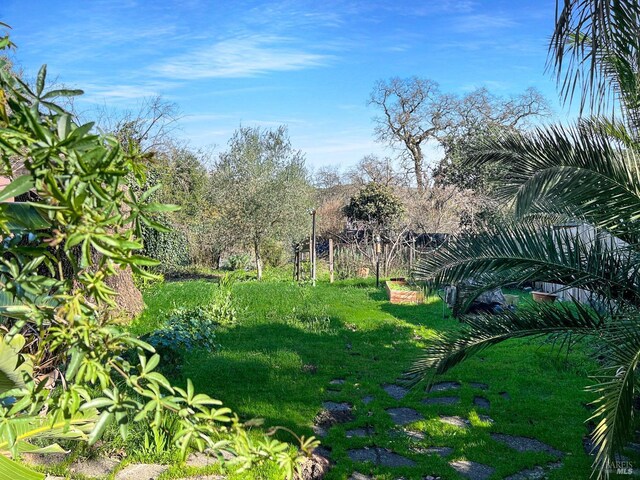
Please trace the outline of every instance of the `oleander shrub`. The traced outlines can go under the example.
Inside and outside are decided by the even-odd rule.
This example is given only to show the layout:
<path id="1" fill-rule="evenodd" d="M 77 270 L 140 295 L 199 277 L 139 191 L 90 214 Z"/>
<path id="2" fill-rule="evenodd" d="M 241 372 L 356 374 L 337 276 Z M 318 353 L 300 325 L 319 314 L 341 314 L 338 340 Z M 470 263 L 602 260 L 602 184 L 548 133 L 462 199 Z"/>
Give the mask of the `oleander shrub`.
<path id="1" fill-rule="evenodd" d="M 119 326 L 111 314 L 116 293 L 106 281 L 127 267 L 140 276 L 153 277 L 146 269 L 159 263 L 141 254 L 144 246 L 143 226 L 166 232 L 170 230 L 157 222 L 157 215 L 176 209 L 150 200 L 156 186 L 142 194 L 129 187 L 130 180 L 143 184 L 145 156 L 132 144 L 125 151 L 114 136 L 94 133 L 93 122 L 81 125 L 55 101 L 83 93 L 75 90 L 45 90 L 46 66 L 41 67 L 33 89 L 12 72 L 6 60 L 0 59 L 0 173 L 13 181 L 0 191 L 0 228 L 3 237 L 0 276 L 0 321 L 3 333 L 0 337 L 0 468 L 3 478 L 43 479 L 44 475 L 19 465 L 11 458 L 36 447 L 29 441 L 41 439 L 70 438 L 96 445 L 109 426 L 115 426 L 124 440 L 132 424 L 147 424 L 153 434 L 162 434 L 167 415 L 178 419 L 179 425 L 167 438 L 184 460 L 190 450 L 232 451 L 241 470 L 271 459 L 282 467 L 284 476 L 291 478 L 302 461 L 301 452 L 309 453 L 318 442 L 300 437 L 300 450 L 264 434 L 250 440 L 244 424 L 219 401 L 196 391 L 188 379 L 185 389 L 172 384 L 158 369 L 162 359 L 152 346 Z M 33 199 L 29 203 L 5 202 L 11 198 L 27 194 Z M 60 453 L 65 451 L 55 443 L 45 450 Z M 0 49 L 11 44 L 0 32 Z"/>

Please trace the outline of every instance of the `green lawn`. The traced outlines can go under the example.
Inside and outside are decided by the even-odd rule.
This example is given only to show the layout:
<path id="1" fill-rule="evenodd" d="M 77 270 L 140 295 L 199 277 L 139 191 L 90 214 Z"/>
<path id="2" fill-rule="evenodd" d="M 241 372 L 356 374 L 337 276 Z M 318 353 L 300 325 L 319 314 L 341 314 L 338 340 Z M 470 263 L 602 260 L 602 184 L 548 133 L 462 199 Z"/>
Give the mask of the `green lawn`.
<path id="1" fill-rule="evenodd" d="M 447 463 L 456 459 L 467 459 L 495 467 L 494 479 L 503 478 L 525 468 L 548 463 L 555 458 L 545 453 L 517 453 L 489 437 L 492 432 L 534 437 L 565 453 L 562 468 L 551 471 L 551 479 L 588 479 L 591 461 L 584 453 L 582 443 L 588 412 L 583 405 L 592 399 L 583 390 L 595 365 L 585 353 L 587 348 L 560 356 L 541 342 L 512 341 L 486 351 L 452 370 L 440 380 L 454 380 L 463 384 L 455 394 L 462 398 L 458 405 L 425 405 L 421 401 L 425 396 L 424 385 L 418 385 L 403 400 L 395 401 L 382 388 L 382 384 L 394 382 L 419 354 L 421 348 L 434 334 L 459 327 L 457 320 L 443 317 L 443 304 L 438 298 L 431 298 L 423 305 L 390 305 L 382 289 L 367 281 L 321 282 L 315 287 L 272 281 L 260 283 L 253 281 L 238 283 L 233 287 L 234 298 L 241 311 L 238 325 L 220 329 L 217 340 L 221 349 L 211 352 L 187 352 L 183 374 L 191 378 L 198 389 L 218 398 L 244 418 L 261 417 L 270 425 L 282 425 L 302 434 L 311 435 L 313 420 L 325 400 L 352 402 L 356 421 L 332 428 L 322 442 L 331 448 L 334 465 L 327 479 L 346 479 L 354 470 L 386 479 L 421 479 L 427 474 L 449 479 L 461 478 Z M 158 327 L 170 309 L 205 304 L 218 286 L 211 281 L 195 280 L 160 284 L 145 292 L 146 310 L 131 328 L 140 335 Z M 426 419 L 410 426 L 427 434 L 419 445 L 453 446 L 454 452 L 445 459 L 413 452 L 408 439 L 393 434 L 393 423 L 384 408 L 408 406 L 422 413 Z M 352 463 L 346 450 L 369 445 L 386 447 L 417 462 L 417 468 L 388 468 Z M 440 423 L 438 414 L 462 416 L 471 420 L 473 426 L 466 430 Z M 376 433 L 370 438 L 345 438 L 345 431 L 360 426 L 368 426 Z M 480 394 L 492 402 L 489 412 L 474 408 L 473 397 Z M 469 382 L 486 382 L 490 388 L 482 393 L 470 387 Z M 496 421 L 493 425 L 480 421 L 476 414 L 487 413 Z M 345 379 L 344 385 L 329 385 L 332 379 Z M 375 398 L 367 405 L 361 400 L 369 394 Z M 510 399 L 504 398 L 499 392 L 508 392 Z"/>

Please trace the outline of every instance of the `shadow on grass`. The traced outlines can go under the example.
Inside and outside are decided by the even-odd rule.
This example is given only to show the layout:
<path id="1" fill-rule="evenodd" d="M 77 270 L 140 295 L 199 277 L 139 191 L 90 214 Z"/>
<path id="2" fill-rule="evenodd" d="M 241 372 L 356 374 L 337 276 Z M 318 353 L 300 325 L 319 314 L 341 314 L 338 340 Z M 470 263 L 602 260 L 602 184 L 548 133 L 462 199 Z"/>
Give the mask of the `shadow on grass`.
<path id="1" fill-rule="evenodd" d="M 205 273 L 191 272 L 186 273 L 178 272 L 170 272 L 165 275 L 165 282 L 176 282 L 196 280 L 211 280 L 218 284 L 223 276 L 222 274 Z"/>
<path id="2" fill-rule="evenodd" d="M 357 279 L 352 279 L 338 280 L 332 284 L 333 287 L 342 288 L 347 288 L 351 287 L 358 288 L 375 288 L 375 278 L 355 278 Z"/>
<path id="3" fill-rule="evenodd" d="M 412 329 L 384 322 L 376 329 L 350 331 L 342 320 L 331 319 L 334 334 L 308 332 L 301 328 L 275 322 L 255 325 L 240 325 L 220 334 L 217 338 L 222 346 L 219 352 L 192 352 L 185 358 L 184 376 L 192 379 L 197 389 L 223 401 L 244 419 L 260 416 L 268 426 L 280 425 L 299 431 L 304 428 L 309 435 L 310 422 L 321 408 L 322 401 L 332 399 L 354 401 L 353 395 L 362 397 L 378 388 L 381 384 L 394 381 L 409 366 L 419 353 L 419 349 L 411 342 Z M 328 392 L 329 381 L 340 378 L 347 380 L 340 392 Z"/>

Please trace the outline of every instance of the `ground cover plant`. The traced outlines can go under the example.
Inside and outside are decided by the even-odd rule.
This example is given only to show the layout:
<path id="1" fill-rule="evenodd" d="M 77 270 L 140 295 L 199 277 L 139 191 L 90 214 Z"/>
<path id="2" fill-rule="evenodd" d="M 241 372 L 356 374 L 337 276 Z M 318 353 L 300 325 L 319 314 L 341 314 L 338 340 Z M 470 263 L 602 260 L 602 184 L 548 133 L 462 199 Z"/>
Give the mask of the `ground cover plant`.
<path id="1" fill-rule="evenodd" d="M 232 297 L 239 314 L 235 325 L 219 327 L 216 332 L 217 350 L 185 353 L 183 374 L 193 379 L 195 386 L 233 406 L 243 418 L 264 418 L 265 426 L 282 425 L 304 434 L 313 434 L 314 420 L 325 402 L 352 404 L 352 420 L 329 427 L 323 441 L 334 464 L 326 479 L 347 479 L 354 471 L 386 479 L 421 479 L 430 474 L 445 479 L 463 479 L 448 463 L 467 460 L 493 467 L 492 479 L 505 478 L 520 471 L 561 461 L 561 467 L 545 471 L 550 479 L 584 479 L 590 476 L 591 458 L 585 453 L 582 441 L 587 432 L 585 407 L 594 397 L 583 389 L 591 383 L 587 376 L 597 368 L 589 343 L 578 343 L 569 354 L 558 355 L 551 345 L 542 341 L 515 340 L 485 352 L 452 369 L 440 380 L 460 383 L 453 391 L 426 392 L 422 383 L 398 400 L 385 391 L 407 370 L 423 347 L 430 344 L 438 335 L 459 330 L 460 322 L 450 317 L 437 296 L 420 305 L 391 305 L 373 280 L 347 280 L 331 284 L 321 281 L 317 287 L 270 280 L 239 282 L 233 286 Z M 161 328 L 168 313 L 178 306 L 189 309 L 208 302 L 218 288 L 214 281 L 192 281 L 160 283 L 144 292 L 148 309 L 131 327 L 136 334 L 145 334 Z M 353 460 L 354 451 L 372 446 L 388 449 L 416 463 L 412 466 L 391 467 Z M 537 439 L 563 453 L 560 457 L 548 452 L 518 452 L 497 440 L 496 434 L 506 434 Z M 386 409 L 401 407 L 415 409 L 423 418 L 402 427 L 396 426 Z M 458 416 L 471 422 L 468 429 L 442 423 L 440 415 Z M 426 398 L 459 397 L 458 404 L 423 403 Z M 427 451 L 431 447 L 448 447 L 452 450 L 444 458 Z M 406 430 L 417 433 L 418 441 L 402 433 Z M 525 308 L 527 295 L 523 295 L 519 308 Z M 483 406 L 478 397 L 488 400 L 490 407 Z M 244 477 L 258 478 L 247 472 Z"/>

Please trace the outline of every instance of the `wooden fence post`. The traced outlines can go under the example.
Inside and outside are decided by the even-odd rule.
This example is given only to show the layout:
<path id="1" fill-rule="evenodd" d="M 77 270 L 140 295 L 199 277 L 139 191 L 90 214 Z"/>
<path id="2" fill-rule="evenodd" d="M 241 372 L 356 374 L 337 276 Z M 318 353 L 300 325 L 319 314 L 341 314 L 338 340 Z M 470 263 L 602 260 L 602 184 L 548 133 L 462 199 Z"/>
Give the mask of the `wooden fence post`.
<path id="1" fill-rule="evenodd" d="M 331 237 L 329 240 L 329 267 L 330 279 L 330 283 L 334 283 L 334 245 L 333 240 Z"/>
<path id="2" fill-rule="evenodd" d="M 411 242 L 409 245 L 409 276 L 413 270 L 414 261 L 415 249 L 415 238 L 411 237 Z"/>
<path id="3" fill-rule="evenodd" d="M 386 243 L 382 243 L 382 253 L 384 262 L 383 265 L 383 274 L 386 278 L 388 274 L 387 269 L 388 271 L 388 252 L 387 243 L 385 242 Z"/>

